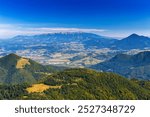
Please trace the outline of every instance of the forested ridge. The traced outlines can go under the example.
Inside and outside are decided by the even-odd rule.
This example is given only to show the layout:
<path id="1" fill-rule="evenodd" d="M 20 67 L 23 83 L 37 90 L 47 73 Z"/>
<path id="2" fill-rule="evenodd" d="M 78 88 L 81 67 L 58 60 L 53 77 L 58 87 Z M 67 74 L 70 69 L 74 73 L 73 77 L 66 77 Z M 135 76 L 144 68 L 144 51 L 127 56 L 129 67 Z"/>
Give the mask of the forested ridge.
<path id="1" fill-rule="evenodd" d="M 41 86 L 45 86 L 49 87 L 48 89 L 38 92 L 28 92 L 27 88 L 31 88 L 32 90 L 32 86 L 33 85 L 29 84 L 9 85 L 0 85 L 0 99 L 21 99 L 26 100 L 31 99 L 56 100 L 71 100 L 102 100 L 124 100 L 128 99 L 135 100 L 141 100 L 146 99 L 144 100 L 150 99 L 150 82 L 148 81 L 137 80 L 135 79 L 130 80 L 116 74 L 112 73 L 108 73 L 98 72 L 93 70 L 87 69 L 66 69 L 68 70 L 61 71 L 45 77 L 35 84 L 39 85 L 37 84 L 44 84 Z"/>

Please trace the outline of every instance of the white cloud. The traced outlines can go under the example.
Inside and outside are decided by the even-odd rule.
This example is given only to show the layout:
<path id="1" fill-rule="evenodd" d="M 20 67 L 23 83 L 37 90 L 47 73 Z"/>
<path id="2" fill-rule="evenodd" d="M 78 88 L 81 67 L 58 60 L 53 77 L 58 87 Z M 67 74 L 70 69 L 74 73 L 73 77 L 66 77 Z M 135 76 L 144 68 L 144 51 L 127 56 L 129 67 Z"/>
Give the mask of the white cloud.
<path id="1" fill-rule="evenodd" d="M 0 38 L 8 38 L 13 37 L 17 35 L 33 35 L 37 34 L 50 33 L 56 33 L 63 32 L 61 33 L 70 32 L 82 32 L 97 33 L 97 34 L 105 31 L 107 30 L 99 29 L 89 29 L 73 28 L 44 28 L 46 27 L 37 28 L 25 27 L 25 26 L 20 24 L 16 25 L 6 24 L 0 24 Z"/>

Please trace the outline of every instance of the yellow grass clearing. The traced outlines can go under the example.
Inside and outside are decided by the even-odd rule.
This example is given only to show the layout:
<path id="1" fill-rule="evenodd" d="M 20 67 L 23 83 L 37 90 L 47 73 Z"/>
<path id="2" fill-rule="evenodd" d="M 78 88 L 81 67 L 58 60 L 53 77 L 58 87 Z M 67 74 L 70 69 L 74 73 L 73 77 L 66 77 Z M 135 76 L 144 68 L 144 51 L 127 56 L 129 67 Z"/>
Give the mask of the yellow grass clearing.
<path id="1" fill-rule="evenodd" d="M 33 92 L 38 93 L 39 93 L 51 88 L 58 89 L 56 88 L 60 89 L 62 87 L 60 86 L 50 86 L 43 84 L 33 84 L 35 85 L 31 85 L 33 86 L 26 89 L 28 92 L 29 93 L 35 93 Z"/>
<path id="2" fill-rule="evenodd" d="M 17 69 L 21 69 L 25 67 L 25 65 L 28 65 L 26 64 L 30 65 L 30 63 L 28 59 L 22 58 L 21 59 L 17 61 L 16 69 L 17 67 Z"/>

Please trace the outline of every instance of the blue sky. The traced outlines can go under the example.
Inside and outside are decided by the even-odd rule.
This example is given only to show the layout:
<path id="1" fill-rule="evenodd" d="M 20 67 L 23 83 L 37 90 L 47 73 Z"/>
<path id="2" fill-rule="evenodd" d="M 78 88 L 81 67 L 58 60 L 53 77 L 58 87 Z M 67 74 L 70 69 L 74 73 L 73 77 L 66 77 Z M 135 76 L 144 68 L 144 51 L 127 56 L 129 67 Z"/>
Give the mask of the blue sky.
<path id="1" fill-rule="evenodd" d="M 132 33 L 138 33 L 138 34 L 150 36 L 150 0 L 0 0 L 0 38 L 4 38 L 20 34 L 32 34 L 41 33 L 70 31 L 82 31 L 93 32 L 98 34 L 117 37 L 121 37 L 126 36 Z"/>

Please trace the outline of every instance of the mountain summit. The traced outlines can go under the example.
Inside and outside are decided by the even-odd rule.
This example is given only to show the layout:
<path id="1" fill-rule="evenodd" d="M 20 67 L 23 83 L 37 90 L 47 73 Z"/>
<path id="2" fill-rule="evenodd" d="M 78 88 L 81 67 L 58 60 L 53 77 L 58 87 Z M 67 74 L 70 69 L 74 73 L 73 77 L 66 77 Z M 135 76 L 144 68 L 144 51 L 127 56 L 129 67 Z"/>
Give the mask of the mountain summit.
<path id="1" fill-rule="evenodd" d="M 139 35 L 135 33 L 134 33 L 129 36 L 127 37 L 130 38 L 139 38 Z"/>
<path id="2" fill-rule="evenodd" d="M 115 42 L 114 44 L 117 49 L 127 50 L 134 49 L 144 49 L 150 47 L 150 38 L 145 36 L 140 36 L 136 34 L 133 34 L 121 40 Z"/>
<path id="3" fill-rule="evenodd" d="M 18 55 L 11 53 L 13 54 L 10 54 L 4 57 L 0 58 L 0 67 L 7 69 L 10 69 L 10 67 L 13 68 L 15 68 L 17 64 L 17 62 L 23 57 L 17 56 Z"/>
<path id="4" fill-rule="evenodd" d="M 124 41 L 124 39 L 137 40 L 141 40 L 150 39 L 150 38 L 149 38 L 145 36 L 142 36 L 134 33 L 129 36 L 123 39 Z"/>

